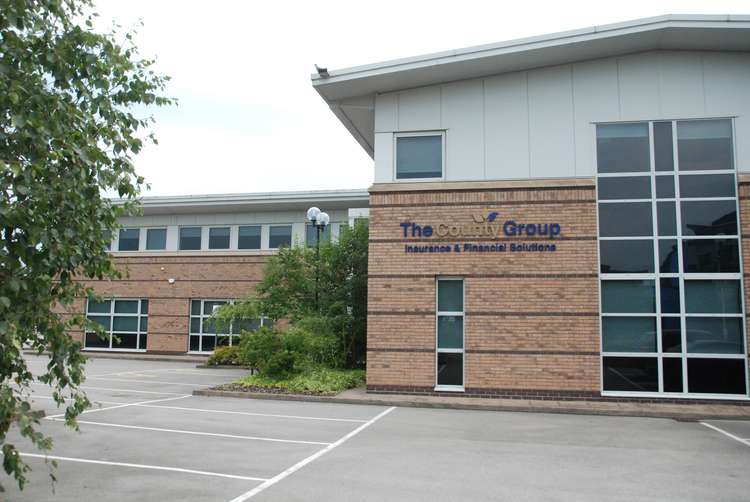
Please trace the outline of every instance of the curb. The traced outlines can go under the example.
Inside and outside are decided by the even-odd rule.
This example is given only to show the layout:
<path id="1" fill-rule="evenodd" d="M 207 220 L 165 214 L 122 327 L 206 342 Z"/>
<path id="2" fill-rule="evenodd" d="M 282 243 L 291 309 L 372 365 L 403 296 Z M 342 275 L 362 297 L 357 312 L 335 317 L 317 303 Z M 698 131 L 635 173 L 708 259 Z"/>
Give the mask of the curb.
<path id="1" fill-rule="evenodd" d="M 728 414 L 710 414 L 678 413 L 666 411 L 648 410 L 639 411 L 617 410 L 604 410 L 541 406 L 537 407 L 480 404 L 403 401 L 388 399 L 369 399 L 343 398 L 335 396 L 326 396 L 287 394 L 259 393 L 234 391 L 222 391 L 207 389 L 193 390 L 193 395 L 198 396 L 294 401 L 319 402 L 381 406 L 482 411 L 547 413 L 562 414 L 651 418 L 670 419 L 680 421 L 721 420 L 750 420 L 749 416 L 739 416 Z"/>
<path id="2" fill-rule="evenodd" d="M 85 358 L 93 358 L 129 360 L 157 361 L 164 362 L 192 362 L 205 364 L 207 357 L 188 355 L 177 355 L 173 356 L 165 355 L 130 353 L 125 352 L 121 353 L 90 351 L 83 350 L 81 353 Z M 40 353 L 33 350 L 24 350 L 22 353 L 32 355 L 50 355 L 47 351 Z"/>
<path id="3" fill-rule="evenodd" d="M 245 370 L 249 371 L 250 369 L 249 367 L 236 365 L 210 365 L 203 363 L 205 364 L 200 364 L 196 365 L 196 368 L 205 369 L 228 369 Z"/>

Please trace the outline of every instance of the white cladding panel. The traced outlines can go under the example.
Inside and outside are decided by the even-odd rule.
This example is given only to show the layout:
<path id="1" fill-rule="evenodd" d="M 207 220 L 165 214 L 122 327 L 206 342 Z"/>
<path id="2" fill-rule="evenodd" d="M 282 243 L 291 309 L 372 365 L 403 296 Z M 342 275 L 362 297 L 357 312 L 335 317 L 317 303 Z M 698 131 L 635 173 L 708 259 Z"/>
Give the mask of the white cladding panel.
<path id="1" fill-rule="evenodd" d="M 393 132 L 446 130 L 445 180 L 480 180 L 592 176 L 595 171 L 595 122 L 722 117 L 735 117 L 735 137 L 737 145 L 737 168 L 742 171 L 750 171 L 750 53 L 740 53 L 655 51 L 646 53 L 590 61 L 384 94 L 376 97 L 375 182 L 394 181 Z"/>

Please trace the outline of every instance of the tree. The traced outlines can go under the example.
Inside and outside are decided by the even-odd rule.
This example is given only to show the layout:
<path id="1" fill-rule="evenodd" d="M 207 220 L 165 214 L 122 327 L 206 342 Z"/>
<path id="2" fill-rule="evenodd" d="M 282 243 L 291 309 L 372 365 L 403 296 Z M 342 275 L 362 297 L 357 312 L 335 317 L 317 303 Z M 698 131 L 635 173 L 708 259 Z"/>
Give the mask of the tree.
<path id="1" fill-rule="evenodd" d="M 91 404 L 79 387 L 84 379 L 82 348 L 65 333 L 88 322 L 82 315 L 60 316 L 59 308 L 69 308 L 75 299 L 94 294 L 74 279 L 79 276 L 101 279 L 120 276 L 105 248 L 117 226 L 117 217 L 133 212 L 144 180 L 136 174 L 131 158 L 154 136 L 145 131 L 152 119 L 135 117 L 131 106 L 166 105 L 173 101 L 160 95 L 167 79 L 152 71 L 153 60 L 141 59 L 128 32 L 120 45 L 115 39 L 116 32 L 101 34 L 94 31 L 91 0 L 0 0 L 0 436 L 4 469 L 23 488 L 29 467 L 22 461 L 15 446 L 5 440 L 12 424 L 16 424 L 21 435 L 43 450 L 51 448 L 52 440 L 36 430 L 39 416 L 33 412 L 28 398 L 34 378 L 51 387 L 58 406 L 65 406 L 65 419 L 68 426 L 76 427 L 75 417 Z M 22 355 L 24 346 L 50 356 L 45 373 L 32 376 Z M 116 193 L 126 202 L 116 205 L 103 194 Z"/>
<path id="2" fill-rule="evenodd" d="M 285 319 L 294 323 L 306 318 L 323 317 L 324 324 L 332 327 L 339 339 L 340 348 L 348 367 L 364 367 L 366 352 L 367 272 L 368 260 L 368 226 L 366 220 L 358 220 L 354 226 L 343 231 L 336 242 L 321 242 L 319 260 L 314 249 L 298 245 L 290 248 L 283 248 L 266 262 L 263 278 L 256 287 L 254 294 L 234 304 L 221 307 L 214 316 L 218 323 L 225 326 L 232 321 L 249 320 L 263 315 L 274 320 Z M 315 294 L 316 274 L 319 274 L 320 310 L 316 310 Z"/>

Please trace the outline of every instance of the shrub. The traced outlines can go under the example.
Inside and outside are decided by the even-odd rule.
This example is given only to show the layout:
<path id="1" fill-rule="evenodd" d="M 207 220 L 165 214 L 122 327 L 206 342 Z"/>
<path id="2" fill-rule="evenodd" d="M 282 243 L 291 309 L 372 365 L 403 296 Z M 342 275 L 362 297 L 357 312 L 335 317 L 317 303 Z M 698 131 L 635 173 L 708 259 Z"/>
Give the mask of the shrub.
<path id="1" fill-rule="evenodd" d="M 206 364 L 210 366 L 227 365 L 241 365 L 242 361 L 240 355 L 240 346 L 225 346 L 216 348 L 212 354 L 209 357 Z"/>

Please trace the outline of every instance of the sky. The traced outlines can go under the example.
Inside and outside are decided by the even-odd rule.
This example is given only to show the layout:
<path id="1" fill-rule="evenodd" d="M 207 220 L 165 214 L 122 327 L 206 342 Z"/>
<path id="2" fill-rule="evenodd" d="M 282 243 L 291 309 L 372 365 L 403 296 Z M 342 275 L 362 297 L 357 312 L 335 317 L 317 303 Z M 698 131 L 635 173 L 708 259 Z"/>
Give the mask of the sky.
<path id="1" fill-rule="evenodd" d="M 325 104 L 309 82 L 315 63 L 330 70 L 452 49 L 665 14 L 750 14 L 750 4 L 747 0 L 609 1 L 548 1 L 398 0 L 357 1 L 145 0 L 99 0 L 95 3 L 102 29 L 115 22 L 125 29 L 137 27 L 135 40 L 143 57 L 157 57 L 156 72 L 172 77 L 164 94 L 178 99 L 178 106 L 148 110 L 156 120 L 152 128 L 160 144 L 147 146 L 134 160 L 137 172 L 151 185 L 145 196 L 368 188 L 373 179 L 373 162 Z"/>

